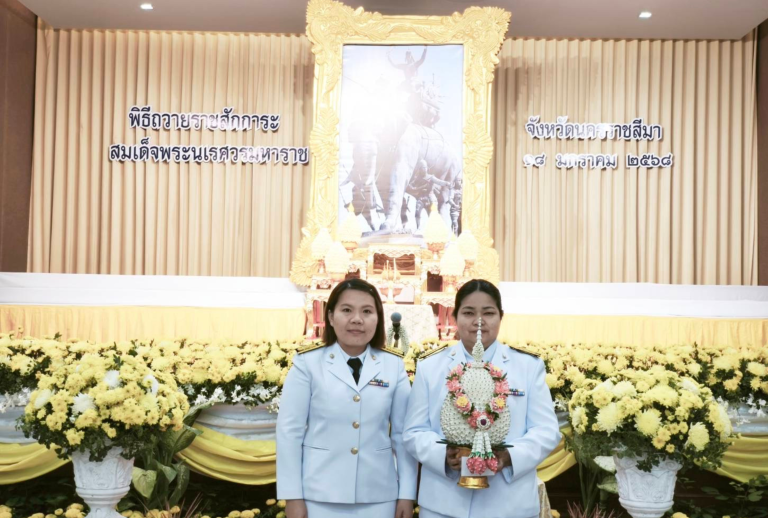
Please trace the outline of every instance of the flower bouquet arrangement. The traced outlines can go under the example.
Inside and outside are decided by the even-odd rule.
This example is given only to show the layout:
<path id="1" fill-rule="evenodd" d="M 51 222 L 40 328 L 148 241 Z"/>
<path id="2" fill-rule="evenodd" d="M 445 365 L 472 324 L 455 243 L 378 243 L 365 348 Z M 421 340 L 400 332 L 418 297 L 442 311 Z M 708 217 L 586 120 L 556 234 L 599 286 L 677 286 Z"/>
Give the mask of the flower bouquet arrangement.
<path id="1" fill-rule="evenodd" d="M 460 486 L 476 489 L 488 487 L 487 476 L 495 474 L 498 470 L 498 463 L 493 450 L 503 447 L 510 425 L 510 414 L 507 404 L 507 397 L 511 392 L 504 372 L 496 366 L 482 360 L 484 349 L 479 331 L 473 350 L 474 362 L 462 363 L 452 369 L 447 377 L 448 392 L 441 411 L 441 425 L 447 444 L 464 449 L 468 456 L 466 463 L 467 470 L 473 475 L 462 477 L 459 482 Z"/>
<path id="2" fill-rule="evenodd" d="M 569 404 L 570 420 L 575 433 L 571 447 L 585 458 L 615 455 L 619 458 L 629 457 L 638 458 L 637 467 L 648 472 L 663 461 L 671 460 L 683 466 L 698 465 L 706 469 L 717 468 L 729 443 L 732 427 L 726 411 L 713 397 L 711 390 L 690 379 L 657 365 L 645 371 L 626 369 L 613 375 L 605 381 L 587 379 L 575 391 Z"/>
<path id="3" fill-rule="evenodd" d="M 153 437 L 168 429 L 179 430 L 183 427 L 183 420 L 189 409 L 187 398 L 178 388 L 172 376 L 165 372 L 153 371 L 139 357 L 112 352 L 103 354 L 86 354 L 78 360 L 63 364 L 60 368 L 41 373 L 36 389 L 31 395 L 24 416 L 20 418 L 20 428 L 27 437 L 33 436 L 40 443 L 57 449 L 59 457 L 66 458 L 77 452 L 88 453 L 90 461 L 102 461 L 113 448 L 121 448 L 121 457 L 128 459 L 135 457 Z"/>

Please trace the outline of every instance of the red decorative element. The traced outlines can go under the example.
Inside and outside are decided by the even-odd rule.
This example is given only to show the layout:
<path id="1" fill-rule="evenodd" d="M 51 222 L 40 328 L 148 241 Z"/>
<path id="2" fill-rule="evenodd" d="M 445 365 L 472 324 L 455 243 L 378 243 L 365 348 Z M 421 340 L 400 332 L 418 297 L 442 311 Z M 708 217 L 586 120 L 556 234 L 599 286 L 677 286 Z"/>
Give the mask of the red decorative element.
<path id="1" fill-rule="evenodd" d="M 485 463 L 488 469 L 495 473 L 498 471 L 498 460 L 494 455 L 493 457 L 486 459 Z"/>
<path id="2" fill-rule="evenodd" d="M 480 428 L 483 429 L 487 429 L 493 424 L 494 420 L 493 416 L 490 415 L 485 412 L 482 412 L 478 410 L 474 410 L 469 418 L 468 417 L 467 423 L 474 429 Z"/>
<path id="3" fill-rule="evenodd" d="M 471 457 L 467 459 L 467 467 L 471 473 L 479 475 L 485 472 L 486 468 L 486 463 L 484 459 L 480 457 Z"/>

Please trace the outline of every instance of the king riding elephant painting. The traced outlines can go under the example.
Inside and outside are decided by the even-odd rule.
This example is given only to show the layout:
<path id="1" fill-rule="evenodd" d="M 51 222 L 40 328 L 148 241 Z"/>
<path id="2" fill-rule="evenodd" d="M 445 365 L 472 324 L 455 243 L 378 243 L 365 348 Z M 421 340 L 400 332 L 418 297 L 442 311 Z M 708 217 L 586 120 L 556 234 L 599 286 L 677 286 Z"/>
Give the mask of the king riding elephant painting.
<path id="1" fill-rule="evenodd" d="M 343 57 L 340 112 L 339 195 L 339 222 L 351 216 L 348 207 L 352 205 L 364 231 L 364 240 L 390 239 L 395 236 L 421 238 L 431 207 L 436 207 L 446 224 L 457 236 L 461 230 L 461 202 L 463 182 L 462 159 L 463 49 L 461 45 L 344 45 Z"/>

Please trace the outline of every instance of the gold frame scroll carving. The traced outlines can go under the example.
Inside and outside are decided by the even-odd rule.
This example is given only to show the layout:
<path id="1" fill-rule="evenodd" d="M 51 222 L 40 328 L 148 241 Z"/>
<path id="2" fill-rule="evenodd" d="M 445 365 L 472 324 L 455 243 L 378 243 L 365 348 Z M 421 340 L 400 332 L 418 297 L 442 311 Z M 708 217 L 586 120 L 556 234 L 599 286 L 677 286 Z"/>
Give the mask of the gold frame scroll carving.
<path id="1" fill-rule="evenodd" d="M 499 259 L 490 234 L 490 201 L 489 167 L 493 149 L 490 133 L 490 106 L 492 82 L 498 54 L 512 14 L 502 9 L 472 7 L 451 16 L 388 16 L 349 7 L 333 0 L 310 0 L 307 9 L 307 33 L 315 57 L 313 127 L 310 138 L 311 164 L 311 200 L 301 242 L 292 266 L 290 278 L 296 285 L 309 286 L 317 266 L 311 255 L 312 242 L 321 228 L 329 228 L 333 236 L 337 229 L 338 198 L 339 130 L 341 93 L 342 51 L 344 44 L 399 45 L 432 45 L 461 44 L 464 52 L 463 121 L 463 154 L 462 229 L 470 228 L 480 245 L 478 259 L 472 269 L 471 275 L 499 283 Z"/>

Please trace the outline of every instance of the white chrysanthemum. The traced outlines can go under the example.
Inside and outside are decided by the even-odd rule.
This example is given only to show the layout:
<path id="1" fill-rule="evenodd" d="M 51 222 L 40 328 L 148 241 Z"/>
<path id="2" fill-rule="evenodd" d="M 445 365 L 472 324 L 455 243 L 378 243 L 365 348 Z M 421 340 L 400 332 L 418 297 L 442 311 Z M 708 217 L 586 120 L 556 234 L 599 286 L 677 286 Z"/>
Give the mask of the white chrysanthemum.
<path id="1" fill-rule="evenodd" d="M 34 405 L 35 409 L 39 409 L 43 407 L 50 399 L 54 393 L 49 389 L 43 389 L 45 390 L 38 391 L 34 401 Z"/>
<path id="2" fill-rule="evenodd" d="M 582 424 L 586 424 L 588 420 L 584 407 L 578 405 L 571 413 L 571 419 L 573 426 L 579 428 Z"/>
<path id="3" fill-rule="evenodd" d="M 155 377 L 151 374 L 147 374 L 143 379 L 142 382 L 151 381 L 150 392 L 154 395 L 156 395 L 158 391 L 159 385 L 159 383 Z"/>
<path id="4" fill-rule="evenodd" d="M 115 389 L 120 387 L 121 385 L 120 375 L 119 371 L 115 370 L 110 370 L 105 374 L 104 381 L 110 389 Z"/>
<path id="5" fill-rule="evenodd" d="M 90 395 L 81 393 L 74 397 L 72 408 L 73 415 L 77 415 L 89 410 L 95 409 L 96 407 L 93 399 Z"/>
<path id="6" fill-rule="evenodd" d="M 699 395 L 700 391 L 698 385 L 694 381 L 689 378 L 682 378 L 680 386 L 681 389 L 686 390 L 694 394 Z"/>
<path id="7" fill-rule="evenodd" d="M 617 400 L 621 399 L 626 396 L 631 397 L 635 397 L 637 393 L 636 389 L 633 383 L 629 381 L 621 381 L 614 386 L 612 390 L 614 395 Z"/>

